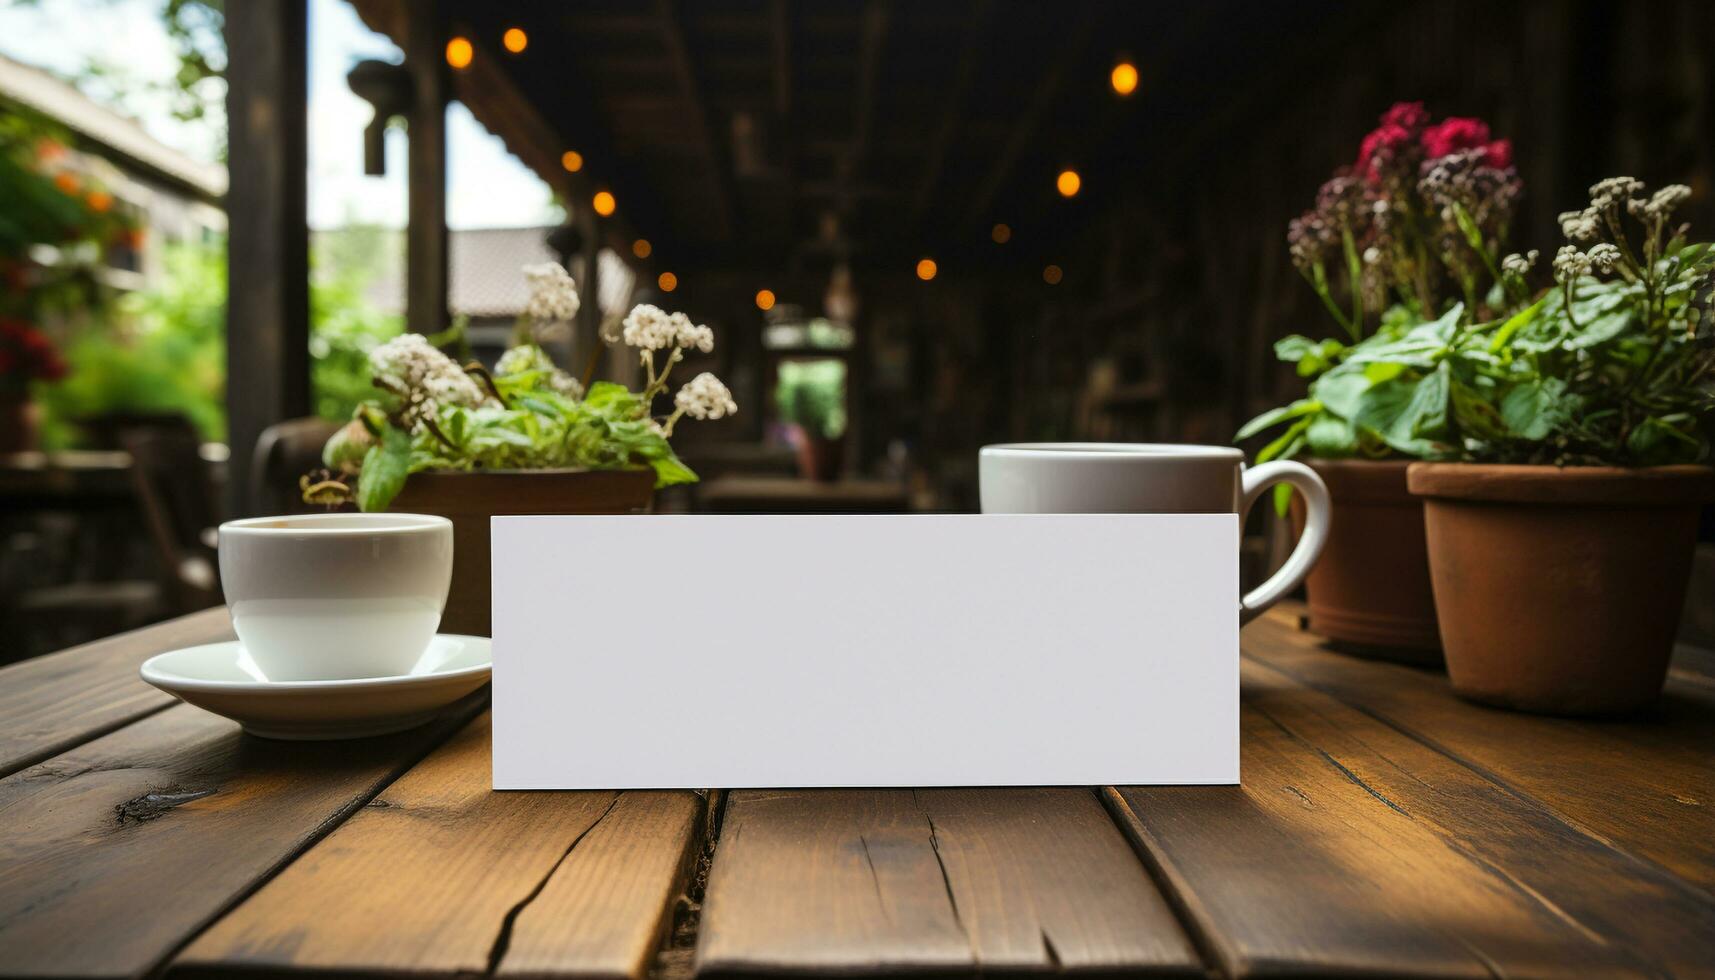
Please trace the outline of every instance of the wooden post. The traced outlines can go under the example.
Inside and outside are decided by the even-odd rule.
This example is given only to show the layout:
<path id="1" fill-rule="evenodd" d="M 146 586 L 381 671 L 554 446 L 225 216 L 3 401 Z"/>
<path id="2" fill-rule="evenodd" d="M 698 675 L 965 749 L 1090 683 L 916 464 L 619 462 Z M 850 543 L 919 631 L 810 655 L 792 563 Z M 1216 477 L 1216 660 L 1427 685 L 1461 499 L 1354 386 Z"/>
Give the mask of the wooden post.
<path id="1" fill-rule="evenodd" d="M 250 484 L 252 452 L 262 430 L 276 421 L 309 414 L 309 281 L 306 188 L 307 156 L 306 105 L 307 20 L 306 0 L 246 0 L 227 9 L 224 30 L 228 53 L 229 189 L 226 203 L 229 221 L 227 329 L 227 410 L 231 455 L 226 488 L 226 509 L 233 517 L 251 513 L 257 496 Z"/>
<path id="2" fill-rule="evenodd" d="M 405 65 L 411 76 L 413 97 L 408 119 L 408 214 L 406 268 L 406 326 L 409 331 L 430 334 L 448 327 L 448 246 L 446 204 L 446 157 L 445 118 L 447 91 L 443 46 L 444 38 L 435 4 L 416 4 L 407 9 L 405 36 Z"/>

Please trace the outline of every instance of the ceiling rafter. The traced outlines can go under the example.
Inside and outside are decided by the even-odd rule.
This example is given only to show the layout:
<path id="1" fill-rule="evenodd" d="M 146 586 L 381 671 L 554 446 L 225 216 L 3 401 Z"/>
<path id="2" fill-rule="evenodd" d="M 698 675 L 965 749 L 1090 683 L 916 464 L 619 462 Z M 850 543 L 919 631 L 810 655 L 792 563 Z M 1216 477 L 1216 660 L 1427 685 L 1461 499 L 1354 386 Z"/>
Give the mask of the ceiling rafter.
<path id="1" fill-rule="evenodd" d="M 713 202 L 723 238 L 730 239 L 736 235 L 736 196 L 728 163 L 713 133 L 708 106 L 699 83 L 684 32 L 683 23 L 676 0 L 657 0 L 656 10 L 659 27 L 668 50 L 669 58 L 683 94 L 691 109 L 691 124 L 706 149 L 706 154 L 716 188 Z"/>
<path id="2" fill-rule="evenodd" d="M 945 105 L 941 122 L 932 140 L 923 172 L 915 193 L 912 210 L 912 224 L 920 224 L 943 172 L 946 157 L 959 126 L 961 116 L 972 86 L 980 53 L 986 46 L 986 30 L 992 10 L 991 0 L 973 0 L 964 32 L 964 37 L 954 71 L 952 88 Z"/>
<path id="3" fill-rule="evenodd" d="M 840 184 L 847 189 L 855 187 L 868 146 L 874 122 L 874 112 L 880 61 L 888 26 L 890 11 L 887 0 L 870 0 L 863 10 L 857 85 L 853 101 L 853 117 L 850 149 L 840 168 Z M 841 199 L 837 204 L 844 206 L 851 202 Z"/>

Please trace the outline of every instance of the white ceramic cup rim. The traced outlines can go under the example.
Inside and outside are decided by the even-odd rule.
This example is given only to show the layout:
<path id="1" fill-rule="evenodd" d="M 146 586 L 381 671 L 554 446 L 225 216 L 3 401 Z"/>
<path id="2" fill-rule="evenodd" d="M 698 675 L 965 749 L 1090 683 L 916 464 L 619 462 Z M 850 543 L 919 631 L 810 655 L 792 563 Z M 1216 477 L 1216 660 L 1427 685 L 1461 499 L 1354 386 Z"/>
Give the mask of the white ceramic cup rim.
<path id="1" fill-rule="evenodd" d="M 219 528 L 220 535 L 251 536 L 398 535 L 416 533 L 440 527 L 451 528 L 451 520 L 441 516 L 401 513 L 358 514 L 354 513 L 331 513 L 325 514 L 292 515 L 241 519 L 222 523 Z"/>
<path id="2" fill-rule="evenodd" d="M 1238 462 L 1244 460 L 1244 454 L 1238 448 L 1193 444 L 1072 442 L 1042 442 L 987 445 L 981 449 L 981 455 L 1008 458 L 1067 459 L 1092 460 L 1128 460 L 1177 458 L 1184 459 L 1220 459 Z"/>

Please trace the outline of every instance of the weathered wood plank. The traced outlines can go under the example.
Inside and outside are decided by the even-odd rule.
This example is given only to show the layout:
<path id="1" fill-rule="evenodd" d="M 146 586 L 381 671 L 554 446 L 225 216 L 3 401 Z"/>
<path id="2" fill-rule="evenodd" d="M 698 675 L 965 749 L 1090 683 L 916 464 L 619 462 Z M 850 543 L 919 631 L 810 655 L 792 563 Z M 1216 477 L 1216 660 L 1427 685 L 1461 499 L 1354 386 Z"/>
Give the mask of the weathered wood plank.
<path id="1" fill-rule="evenodd" d="M 233 635 L 225 609 L 211 609 L 0 669 L 0 778 L 176 703 L 175 698 L 144 683 L 137 673 L 142 662 L 153 655 L 176 648 L 231 639 Z"/>
<path id="2" fill-rule="evenodd" d="M 486 695 L 477 694 L 445 719 L 399 735 L 342 743 L 271 742 L 244 735 L 235 723 L 185 705 L 168 709 L 0 781 L 0 976 L 132 977 L 156 966 L 205 924 L 363 803 L 471 714 Z"/>
<path id="3" fill-rule="evenodd" d="M 1129 787 L 1107 791 L 1110 803 L 1228 975 L 1555 976 L 1700 974 L 1715 962 L 1715 905 L 1681 879 L 1609 847 L 1536 804 L 1421 742 L 1271 668 L 1247 660 L 1242 667 L 1242 787 Z"/>
<path id="4" fill-rule="evenodd" d="M 680 889 L 699 818 L 700 800 L 692 793 L 491 792 L 489 719 L 486 714 L 430 755 L 196 940 L 175 961 L 172 972 L 222 975 L 240 970 L 265 972 L 316 971 L 439 976 L 523 971 L 538 976 L 642 977 Z"/>
<path id="5" fill-rule="evenodd" d="M 703 976 L 769 971 L 897 972 L 995 970 L 1048 972 L 1101 969 L 1123 972 L 1201 973 L 1200 962 L 1163 899 L 1092 792 L 1080 788 L 966 790 L 749 791 L 730 794 L 703 906 L 696 968 Z"/>
<path id="6" fill-rule="evenodd" d="M 1317 638 L 1298 629 L 1292 616 L 1272 613 L 1246 628 L 1242 645 L 1249 655 L 1354 706 L 1475 767 L 1493 779 L 1544 804 L 1571 823 L 1643 859 L 1656 862 L 1715 895 L 1715 770 L 1710 747 L 1715 745 L 1715 687 L 1672 676 L 1661 706 L 1641 718 L 1619 721 L 1559 719 L 1491 709 L 1464 702 L 1452 694 L 1444 675 L 1332 654 L 1321 649 Z"/>

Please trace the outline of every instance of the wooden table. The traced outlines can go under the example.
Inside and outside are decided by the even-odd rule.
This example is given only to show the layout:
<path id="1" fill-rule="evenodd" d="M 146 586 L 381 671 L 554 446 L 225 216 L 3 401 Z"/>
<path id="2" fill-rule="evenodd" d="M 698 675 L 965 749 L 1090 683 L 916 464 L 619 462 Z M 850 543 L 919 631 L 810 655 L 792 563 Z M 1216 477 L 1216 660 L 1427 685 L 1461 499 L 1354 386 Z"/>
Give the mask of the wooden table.
<path id="1" fill-rule="evenodd" d="M 848 975 L 995 972 L 1220 975 L 1574 976 L 1715 975 L 1715 672 L 1707 655 L 1680 658 L 1661 709 L 1646 719 L 1595 724 L 1491 711 L 1455 700 L 1442 676 L 1323 652 L 1284 609 L 1243 633 L 1243 786 L 938 790 L 490 793 L 487 719 L 481 693 L 441 721 L 410 733 L 353 743 L 295 744 L 263 741 L 140 684 L 135 668 L 151 652 L 229 635 L 223 612 L 211 611 L 0 671 L 0 974 L 109 976 L 265 973 L 648 977 L 780 973 Z"/>

